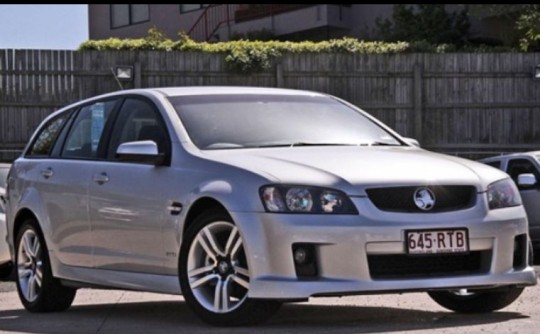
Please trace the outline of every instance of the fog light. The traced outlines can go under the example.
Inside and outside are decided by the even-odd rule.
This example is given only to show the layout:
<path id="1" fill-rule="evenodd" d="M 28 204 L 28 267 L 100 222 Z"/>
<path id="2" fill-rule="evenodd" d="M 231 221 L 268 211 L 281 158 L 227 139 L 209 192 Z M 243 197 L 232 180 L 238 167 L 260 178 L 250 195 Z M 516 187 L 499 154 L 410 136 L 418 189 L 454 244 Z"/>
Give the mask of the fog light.
<path id="1" fill-rule="evenodd" d="M 305 264 L 307 261 L 308 256 L 307 252 L 304 248 L 300 247 L 294 251 L 294 260 L 296 264 L 301 265 Z"/>
<path id="2" fill-rule="evenodd" d="M 318 274 L 317 261 L 317 254 L 316 249 L 314 244 L 304 243 L 297 243 L 292 245 L 292 255 L 296 274 L 299 279 L 312 279 L 316 278 Z"/>

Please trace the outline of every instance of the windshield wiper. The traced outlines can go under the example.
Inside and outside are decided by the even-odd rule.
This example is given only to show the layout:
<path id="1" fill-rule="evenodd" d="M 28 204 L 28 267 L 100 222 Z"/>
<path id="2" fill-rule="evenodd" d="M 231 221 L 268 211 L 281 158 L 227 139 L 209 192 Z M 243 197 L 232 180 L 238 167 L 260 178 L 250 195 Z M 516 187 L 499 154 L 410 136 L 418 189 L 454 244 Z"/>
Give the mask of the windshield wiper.
<path id="1" fill-rule="evenodd" d="M 264 148 L 283 147 L 300 147 L 305 146 L 303 147 L 312 146 L 357 146 L 357 144 L 343 143 L 328 143 L 308 142 L 295 142 L 291 143 L 270 143 L 251 146 L 248 147 Z"/>
<path id="2" fill-rule="evenodd" d="M 327 143 L 307 142 L 294 142 L 296 143 L 292 143 L 288 146 L 292 147 L 309 146 L 357 146 L 356 144 L 344 143 Z"/>
<path id="3" fill-rule="evenodd" d="M 369 143 L 363 143 L 359 145 L 361 146 L 403 146 L 399 143 L 395 143 L 378 141 L 374 141 Z"/>
<path id="4" fill-rule="evenodd" d="M 203 148 L 209 150 L 225 149 L 229 149 L 244 148 L 244 146 L 239 144 L 226 142 L 216 142 L 218 143 L 213 143 Z"/>
<path id="5" fill-rule="evenodd" d="M 287 147 L 298 147 L 321 146 L 402 146 L 398 143 L 385 142 L 381 141 L 377 141 L 362 143 L 342 143 L 334 142 L 336 143 L 326 142 L 304 142 L 300 141 L 298 142 L 272 142 L 254 145 L 244 146 L 247 148 L 264 148 Z"/>

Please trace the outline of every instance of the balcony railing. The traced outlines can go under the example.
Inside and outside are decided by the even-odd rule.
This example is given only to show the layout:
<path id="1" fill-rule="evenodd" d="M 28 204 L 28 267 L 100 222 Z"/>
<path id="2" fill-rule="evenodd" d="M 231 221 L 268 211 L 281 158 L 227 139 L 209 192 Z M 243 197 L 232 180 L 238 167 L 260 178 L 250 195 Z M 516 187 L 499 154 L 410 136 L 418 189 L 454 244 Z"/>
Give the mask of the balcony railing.
<path id="1" fill-rule="evenodd" d="M 189 29 L 188 34 L 193 40 L 200 41 L 210 41 L 215 35 L 218 30 L 223 26 L 230 26 L 231 21 L 234 21 L 234 15 L 240 6 L 239 4 L 220 4 L 216 5 L 211 5 L 205 8 L 190 30 Z"/>
<path id="2" fill-rule="evenodd" d="M 235 22 L 239 22 L 251 20 L 269 16 L 275 15 L 286 12 L 304 8 L 314 6 L 313 4 L 308 5 L 300 4 L 257 4 L 253 5 L 243 6 L 235 12 Z"/>

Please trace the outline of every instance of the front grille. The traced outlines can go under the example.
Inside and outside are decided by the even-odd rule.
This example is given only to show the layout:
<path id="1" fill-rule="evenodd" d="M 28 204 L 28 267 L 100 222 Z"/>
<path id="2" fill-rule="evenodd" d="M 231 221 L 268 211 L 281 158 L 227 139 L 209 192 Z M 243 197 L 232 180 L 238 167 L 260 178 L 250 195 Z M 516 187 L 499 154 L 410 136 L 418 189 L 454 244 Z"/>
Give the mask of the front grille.
<path id="1" fill-rule="evenodd" d="M 430 209 L 425 211 L 419 208 L 415 203 L 414 197 L 417 190 L 424 187 L 414 186 L 395 187 L 383 188 L 374 188 L 366 190 L 369 198 L 377 208 L 384 211 L 403 212 L 414 213 L 425 212 L 429 213 L 461 210 L 474 206 L 476 201 L 476 188 L 473 186 L 449 185 L 445 186 L 431 186 L 425 187 L 431 190 L 435 198 L 435 205 Z"/>
<path id="2" fill-rule="evenodd" d="M 371 277 L 374 279 L 391 279 L 414 278 L 448 277 L 484 273 L 488 272 L 491 255 L 491 251 L 476 251 L 465 254 L 444 254 L 413 256 L 404 254 L 400 255 L 368 255 L 368 263 Z"/>

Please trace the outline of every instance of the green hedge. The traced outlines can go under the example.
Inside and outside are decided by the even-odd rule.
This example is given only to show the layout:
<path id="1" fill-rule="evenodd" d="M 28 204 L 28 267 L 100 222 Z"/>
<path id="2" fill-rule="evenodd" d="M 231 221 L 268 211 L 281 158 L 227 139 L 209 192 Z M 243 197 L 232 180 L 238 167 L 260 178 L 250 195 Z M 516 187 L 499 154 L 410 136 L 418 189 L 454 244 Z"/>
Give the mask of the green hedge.
<path id="1" fill-rule="evenodd" d="M 427 52 L 434 53 L 455 52 L 456 48 L 452 45 L 434 45 L 424 42 L 409 43 L 405 42 L 393 42 L 363 41 L 347 37 L 318 42 L 306 41 L 301 42 L 279 41 L 255 41 L 243 40 L 213 43 L 203 42 L 195 42 L 185 35 L 181 35 L 177 42 L 164 37 L 164 35 L 154 30 L 150 30 L 148 37 L 136 39 L 124 39 L 112 38 L 101 40 L 89 40 L 80 45 L 79 50 L 149 50 L 215 53 L 222 53 L 226 55 L 225 59 L 232 69 L 246 73 L 264 70 L 271 68 L 274 59 L 285 53 L 344 53 L 367 54 L 385 54 L 415 52 Z M 476 47 L 462 50 L 469 52 L 504 51 L 510 50 L 496 50 Z"/>

